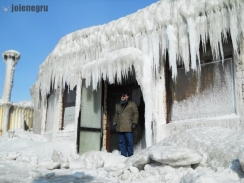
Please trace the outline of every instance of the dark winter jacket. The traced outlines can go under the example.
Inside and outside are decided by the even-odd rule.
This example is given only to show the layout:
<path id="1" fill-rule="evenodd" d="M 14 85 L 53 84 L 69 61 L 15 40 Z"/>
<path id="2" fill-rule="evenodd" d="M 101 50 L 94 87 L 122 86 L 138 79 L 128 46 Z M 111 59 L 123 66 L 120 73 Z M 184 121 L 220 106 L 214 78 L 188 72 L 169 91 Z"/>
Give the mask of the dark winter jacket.
<path id="1" fill-rule="evenodd" d="M 123 108 L 121 104 L 116 104 L 116 108 L 115 112 L 114 123 L 118 124 L 117 125 L 116 130 L 119 132 L 132 132 L 131 127 L 133 122 L 137 124 L 138 120 L 138 109 L 134 101 L 129 101 L 127 105 Z"/>

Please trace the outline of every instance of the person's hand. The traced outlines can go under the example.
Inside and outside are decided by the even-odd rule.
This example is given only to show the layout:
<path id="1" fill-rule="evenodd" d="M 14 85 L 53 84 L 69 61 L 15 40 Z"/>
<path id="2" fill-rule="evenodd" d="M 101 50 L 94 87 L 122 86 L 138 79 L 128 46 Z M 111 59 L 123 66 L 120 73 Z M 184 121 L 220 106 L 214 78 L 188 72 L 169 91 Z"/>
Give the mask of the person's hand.
<path id="1" fill-rule="evenodd" d="M 131 127 L 131 130 L 134 131 L 136 129 L 137 125 L 136 123 L 133 123 Z"/>
<path id="2" fill-rule="evenodd" d="M 115 122 L 112 127 L 112 130 L 116 130 L 117 124 Z"/>

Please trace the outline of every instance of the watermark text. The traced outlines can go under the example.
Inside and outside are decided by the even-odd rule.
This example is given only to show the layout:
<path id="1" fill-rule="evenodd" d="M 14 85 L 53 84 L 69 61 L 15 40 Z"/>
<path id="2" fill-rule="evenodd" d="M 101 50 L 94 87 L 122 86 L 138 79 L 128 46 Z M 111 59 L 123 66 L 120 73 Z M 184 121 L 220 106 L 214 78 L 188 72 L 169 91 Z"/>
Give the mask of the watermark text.
<path id="1" fill-rule="evenodd" d="M 24 5 L 20 4 L 16 5 L 12 4 L 11 11 L 12 12 L 37 12 L 35 13 L 44 12 L 48 12 L 48 5 Z"/>

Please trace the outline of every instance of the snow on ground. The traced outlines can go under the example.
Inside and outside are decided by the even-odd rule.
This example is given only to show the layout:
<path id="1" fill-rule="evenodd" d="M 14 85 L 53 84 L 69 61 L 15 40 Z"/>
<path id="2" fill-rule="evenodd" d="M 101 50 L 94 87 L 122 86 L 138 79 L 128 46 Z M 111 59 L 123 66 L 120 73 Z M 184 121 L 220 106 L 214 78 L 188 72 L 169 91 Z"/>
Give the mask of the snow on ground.
<path id="1" fill-rule="evenodd" d="M 138 183 L 158 182 L 169 183 L 244 183 L 244 173 L 242 169 L 244 166 L 244 133 L 228 129 L 216 127 L 203 127 L 189 130 L 173 135 L 150 147 L 142 150 L 136 154 L 128 158 L 121 156 L 117 150 L 112 153 L 101 151 L 94 151 L 79 155 L 72 151 L 72 141 L 64 141 L 50 142 L 41 136 L 28 132 L 20 130 L 12 130 L 4 134 L 0 139 L 0 182 L 11 183 L 57 183 L 77 183 L 75 182 L 104 183 L 129 182 Z"/>

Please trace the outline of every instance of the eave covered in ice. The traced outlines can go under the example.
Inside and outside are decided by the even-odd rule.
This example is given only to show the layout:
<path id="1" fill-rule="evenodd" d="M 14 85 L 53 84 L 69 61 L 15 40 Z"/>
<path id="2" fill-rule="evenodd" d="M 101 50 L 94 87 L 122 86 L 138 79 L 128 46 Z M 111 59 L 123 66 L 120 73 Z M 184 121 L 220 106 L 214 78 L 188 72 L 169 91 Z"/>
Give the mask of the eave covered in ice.
<path id="1" fill-rule="evenodd" d="M 40 67 L 37 81 L 33 87 L 40 91 L 43 97 L 50 92 L 50 87 L 53 83 L 54 90 L 60 87 L 64 88 L 66 82 L 72 88 L 80 82 L 82 78 L 92 82 L 95 86 L 101 77 L 113 82 L 111 78 L 125 73 L 132 65 L 125 62 L 117 62 L 116 67 L 104 67 L 102 71 L 98 62 L 108 63 L 108 58 L 110 63 L 115 62 L 113 54 L 116 54 L 116 58 L 123 57 L 123 51 L 113 52 L 124 48 L 137 50 L 145 54 L 150 59 L 152 71 L 157 73 L 160 64 L 166 60 L 166 53 L 168 53 L 169 59 L 169 65 L 172 70 L 172 77 L 177 77 L 177 64 L 184 64 L 186 71 L 192 69 L 196 70 L 199 59 L 199 49 L 201 44 L 204 50 L 209 41 L 214 59 L 223 59 L 223 48 L 222 44 L 226 41 L 228 36 L 231 37 L 234 53 L 238 54 L 239 41 L 243 38 L 244 26 L 244 0 L 183 0 L 162 0 L 135 13 L 111 22 L 107 24 L 84 29 L 68 34 L 61 39 L 53 51 L 46 59 Z M 92 70 L 87 71 L 86 67 L 93 64 Z M 137 74 L 137 78 L 142 77 Z M 123 60 L 127 60 L 125 56 Z M 103 74 L 103 76 L 98 75 Z"/>
<path id="2" fill-rule="evenodd" d="M 67 85 L 72 90 L 76 85 L 75 112 L 75 123 L 78 119 L 81 103 L 81 91 L 84 79 L 87 88 L 90 84 L 95 91 L 102 78 L 110 84 L 121 81 L 123 76 L 126 78 L 131 70 L 135 71 L 136 80 L 140 86 L 145 104 L 145 136 L 146 146 L 150 146 L 154 142 L 162 138 L 161 134 L 166 134 L 158 127 L 163 124 L 161 119 L 166 119 L 165 115 L 167 109 L 162 104 L 166 97 L 165 90 L 165 80 L 164 69 L 171 69 L 172 77 L 177 78 L 177 65 L 184 65 L 185 71 L 196 70 L 200 69 L 200 53 L 211 50 L 212 60 L 224 60 L 224 44 L 228 39 L 236 57 L 239 54 L 240 42 L 243 41 L 244 23 L 244 0 L 239 0 L 162 0 L 135 13 L 103 25 L 92 27 L 74 32 L 64 36 L 42 64 L 39 69 L 38 79 L 31 89 L 32 101 L 36 112 L 35 117 L 37 130 L 41 132 L 45 130 L 46 113 L 49 103 L 48 98 L 48 94 L 55 96 L 53 105 L 61 104 L 63 91 Z M 166 60 L 169 64 L 169 68 L 164 68 Z M 61 105 L 60 105 L 53 111 L 60 111 Z M 60 116 L 54 125 L 59 125 Z"/>

